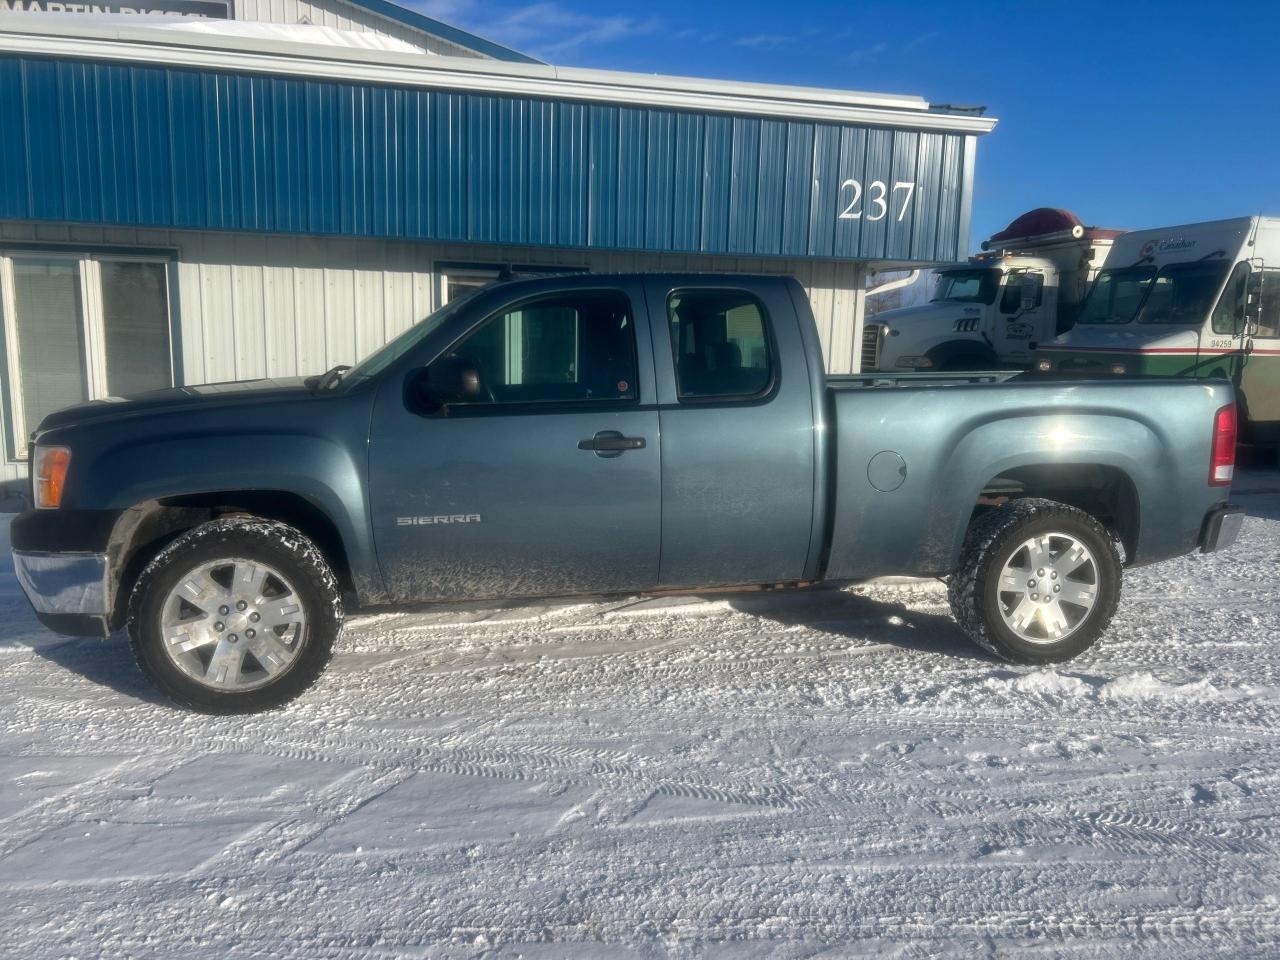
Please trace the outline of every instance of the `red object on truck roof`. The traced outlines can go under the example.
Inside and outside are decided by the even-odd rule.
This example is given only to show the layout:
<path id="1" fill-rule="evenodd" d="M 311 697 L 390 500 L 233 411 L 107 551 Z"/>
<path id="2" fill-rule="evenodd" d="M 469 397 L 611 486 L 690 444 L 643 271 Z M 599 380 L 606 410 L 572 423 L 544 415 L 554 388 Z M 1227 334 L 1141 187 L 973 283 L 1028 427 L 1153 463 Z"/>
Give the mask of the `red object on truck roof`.
<path id="1" fill-rule="evenodd" d="M 1113 238 L 1124 231 L 1087 228 L 1076 214 L 1066 209 L 1041 207 L 1031 210 L 1015 218 L 1004 230 L 994 234 L 989 240 L 993 242 L 1002 242 L 1019 238 L 1036 237 L 1053 234 L 1070 232 L 1078 227 L 1090 236 L 1100 238 Z"/>

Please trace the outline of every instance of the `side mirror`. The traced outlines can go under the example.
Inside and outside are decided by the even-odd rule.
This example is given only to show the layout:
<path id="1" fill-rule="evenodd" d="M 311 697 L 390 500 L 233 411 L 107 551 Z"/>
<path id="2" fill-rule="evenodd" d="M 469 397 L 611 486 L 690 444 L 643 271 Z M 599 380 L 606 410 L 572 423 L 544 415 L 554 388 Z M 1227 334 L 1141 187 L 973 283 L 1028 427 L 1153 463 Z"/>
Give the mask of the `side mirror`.
<path id="1" fill-rule="evenodd" d="M 406 384 L 406 399 L 412 408 L 425 413 L 435 413 L 453 404 L 462 404 L 475 402 L 483 398 L 483 388 L 479 369 L 473 361 L 462 357 L 450 356 L 439 358 L 427 367 L 418 369 L 411 374 Z"/>

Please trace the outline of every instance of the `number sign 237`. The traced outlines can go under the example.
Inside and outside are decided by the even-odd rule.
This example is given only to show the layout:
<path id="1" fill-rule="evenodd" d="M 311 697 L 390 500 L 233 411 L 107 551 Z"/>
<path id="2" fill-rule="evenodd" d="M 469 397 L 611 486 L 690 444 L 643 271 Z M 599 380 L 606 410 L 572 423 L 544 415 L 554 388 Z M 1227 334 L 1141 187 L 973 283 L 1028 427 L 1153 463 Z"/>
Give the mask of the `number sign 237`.
<path id="1" fill-rule="evenodd" d="M 891 201 L 901 201 L 896 212 L 896 221 L 903 222 L 917 185 L 913 182 L 895 182 L 891 191 L 884 182 L 876 179 L 867 186 L 864 208 L 863 184 L 853 178 L 844 180 L 840 188 L 840 207 L 839 219 L 861 219 L 866 213 L 866 219 L 871 222 L 882 220 L 889 214 Z"/>

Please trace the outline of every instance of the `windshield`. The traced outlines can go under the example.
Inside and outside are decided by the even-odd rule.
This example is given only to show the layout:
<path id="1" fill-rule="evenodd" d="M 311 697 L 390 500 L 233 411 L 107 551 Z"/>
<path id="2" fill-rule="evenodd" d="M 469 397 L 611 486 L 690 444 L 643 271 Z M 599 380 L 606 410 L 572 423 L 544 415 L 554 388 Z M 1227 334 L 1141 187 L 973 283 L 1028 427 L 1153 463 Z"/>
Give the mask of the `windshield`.
<path id="1" fill-rule="evenodd" d="M 938 274 L 933 301 L 963 302 L 991 304 L 994 300 L 999 284 L 999 271 L 993 269 L 948 270 Z"/>
<path id="2" fill-rule="evenodd" d="M 1148 288 L 1156 276 L 1156 268 L 1149 266 L 1103 270 L 1092 285 L 1077 322 L 1082 324 L 1127 323 L 1136 315 Z"/>
<path id="3" fill-rule="evenodd" d="M 1185 263 L 1168 265 L 1162 268 L 1149 291 L 1138 318 L 1140 323 L 1201 324 L 1207 316 L 1218 295 L 1230 264 L 1219 261 L 1211 263 Z"/>
<path id="4" fill-rule="evenodd" d="M 343 377 L 342 384 L 352 384 L 377 375 L 397 361 L 438 328 L 481 291 L 477 288 L 452 300 L 447 304 L 407 330 L 359 363 Z"/>

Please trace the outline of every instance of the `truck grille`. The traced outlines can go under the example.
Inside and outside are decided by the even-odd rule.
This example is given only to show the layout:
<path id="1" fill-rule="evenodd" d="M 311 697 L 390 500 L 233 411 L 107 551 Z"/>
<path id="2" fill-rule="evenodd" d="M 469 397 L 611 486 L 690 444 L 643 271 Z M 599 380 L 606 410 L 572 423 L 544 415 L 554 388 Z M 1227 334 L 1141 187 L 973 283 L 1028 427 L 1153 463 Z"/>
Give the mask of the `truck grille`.
<path id="1" fill-rule="evenodd" d="M 881 326 L 877 324 L 865 324 L 862 340 L 861 369 L 865 371 L 874 371 L 878 369 L 879 349 L 881 338 Z"/>

